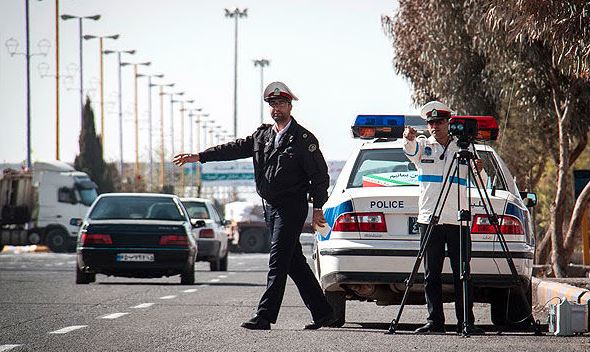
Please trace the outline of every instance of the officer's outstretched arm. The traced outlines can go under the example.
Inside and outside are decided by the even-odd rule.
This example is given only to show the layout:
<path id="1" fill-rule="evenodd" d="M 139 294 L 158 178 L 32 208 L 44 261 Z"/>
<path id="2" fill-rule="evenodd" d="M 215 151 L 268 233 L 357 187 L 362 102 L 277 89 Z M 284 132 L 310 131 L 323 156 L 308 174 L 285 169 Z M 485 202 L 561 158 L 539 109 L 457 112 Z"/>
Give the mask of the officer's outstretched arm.
<path id="1" fill-rule="evenodd" d="M 243 139 L 238 139 L 234 141 L 209 148 L 199 154 L 199 158 L 202 163 L 210 161 L 222 161 L 233 160 L 251 157 L 253 156 L 253 143 L 254 141 L 253 136 L 249 136 Z"/>

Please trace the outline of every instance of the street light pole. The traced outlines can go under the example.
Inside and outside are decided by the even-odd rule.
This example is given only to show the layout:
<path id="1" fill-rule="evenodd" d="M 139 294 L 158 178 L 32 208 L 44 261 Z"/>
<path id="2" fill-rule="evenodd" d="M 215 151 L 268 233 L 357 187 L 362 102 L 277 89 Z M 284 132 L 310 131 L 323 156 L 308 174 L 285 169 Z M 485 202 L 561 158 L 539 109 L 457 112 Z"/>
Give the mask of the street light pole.
<path id="1" fill-rule="evenodd" d="M 162 74 L 147 75 L 139 74 L 135 77 L 148 77 L 148 100 L 149 132 L 149 136 L 148 140 L 149 148 L 149 190 L 153 192 L 153 151 L 152 153 L 153 147 L 153 138 L 152 133 L 153 129 L 152 106 L 152 87 L 153 85 L 151 81 L 152 77 L 162 78 L 165 76 Z"/>
<path id="2" fill-rule="evenodd" d="M 264 68 L 265 66 L 269 66 L 270 62 L 269 60 L 265 59 L 256 59 L 258 60 L 254 60 L 254 65 L 255 67 L 259 66 L 260 68 L 260 86 L 261 92 L 260 119 L 260 124 L 264 123 L 263 122 L 264 100 L 263 94 L 264 90 L 264 81 L 263 76 Z"/>
<path id="3" fill-rule="evenodd" d="M 56 57 L 56 69 L 55 73 L 56 83 L 56 119 L 55 123 L 56 135 L 56 151 L 55 149 L 56 160 L 60 160 L 60 147 L 59 149 L 60 141 L 60 102 L 59 95 L 60 97 L 59 84 L 59 0 L 55 0 L 55 37 L 56 47 L 55 51 Z"/>
<path id="4" fill-rule="evenodd" d="M 185 103 L 189 103 L 190 104 L 194 103 L 194 100 L 182 100 L 181 102 L 180 100 L 181 106 L 180 110 L 181 112 L 181 152 L 185 153 L 184 146 L 184 139 L 185 131 L 184 127 L 185 117 Z M 185 193 L 185 181 L 184 172 L 186 168 L 186 166 L 182 166 L 180 170 L 181 170 L 181 184 L 182 194 L 184 197 Z M 192 122 L 190 125 L 192 129 Z M 192 146 L 192 141 L 191 144 Z"/>
<path id="5" fill-rule="evenodd" d="M 80 89 L 80 93 L 81 121 L 83 120 L 84 106 L 83 95 L 84 95 L 83 72 L 83 20 L 86 19 L 97 21 L 100 19 L 101 15 L 85 16 L 77 16 L 65 14 L 61 16 L 62 20 L 78 19 L 79 23 L 79 65 L 80 65 L 79 69 Z"/>
<path id="6" fill-rule="evenodd" d="M 160 191 L 163 190 L 164 185 L 165 181 L 164 164 L 164 108 L 164 95 L 167 94 L 163 92 L 164 87 L 174 87 L 174 83 L 168 84 L 161 84 L 157 85 L 155 84 L 151 86 L 158 86 L 160 89 L 159 93 L 160 99 L 160 162 L 159 175 Z"/>
<path id="7" fill-rule="evenodd" d="M 30 77 L 30 59 L 32 56 L 39 55 L 46 56 L 50 46 L 49 40 L 43 39 L 37 44 L 41 52 L 30 54 L 30 32 L 29 9 L 29 0 L 25 0 L 25 29 L 26 33 L 25 52 L 17 52 L 18 45 L 19 45 L 17 40 L 13 38 L 8 39 L 5 44 L 10 56 L 19 55 L 24 55 L 26 63 L 26 138 L 27 168 L 31 168 L 32 164 L 31 157 L 31 126 Z"/>
<path id="8" fill-rule="evenodd" d="M 104 127 L 105 118 L 104 109 L 104 86 L 103 53 L 103 39 L 110 39 L 117 40 L 119 37 L 119 34 L 104 36 L 86 35 L 82 36 L 85 40 L 89 40 L 99 38 L 99 47 L 100 79 L 100 101 L 101 119 L 100 126 L 101 124 L 100 135 L 100 140 L 102 145 L 103 155 L 104 155 L 105 146 L 104 143 L 104 136 L 105 132 Z"/>
<path id="9" fill-rule="evenodd" d="M 124 170 L 123 147 L 123 124 L 122 101 L 122 88 L 121 65 L 121 54 L 124 53 L 134 55 L 136 50 L 127 50 L 121 51 L 105 50 L 104 54 L 116 53 L 118 61 L 117 67 L 118 73 L 118 105 L 119 127 L 119 150 L 120 158 L 119 169 L 120 177 L 123 178 L 124 176 Z"/>
<path id="10" fill-rule="evenodd" d="M 134 107 L 134 114 L 135 148 L 135 155 L 134 178 L 134 185 L 136 184 L 140 173 L 139 158 L 139 129 L 138 96 L 138 76 L 137 67 L 138 65 L 145 66 L 150 66 L 152 62 L 131 63 L 125 62 L 120 65 L 125 66 L 132 65 L 134 70 Z"/>
<path id="11" fill-rule="evenodd" d="M 238 136 L 237 135 L 237 74 L 238 46 L 238 19 L 243 17 L 247 17 L 247 8 L 241 10 L 237 7 L 233 9 L 225 9 L 225 17 L 234 18 L 235 22 L 234 45 L 234 115 L 234 135 Z"/>

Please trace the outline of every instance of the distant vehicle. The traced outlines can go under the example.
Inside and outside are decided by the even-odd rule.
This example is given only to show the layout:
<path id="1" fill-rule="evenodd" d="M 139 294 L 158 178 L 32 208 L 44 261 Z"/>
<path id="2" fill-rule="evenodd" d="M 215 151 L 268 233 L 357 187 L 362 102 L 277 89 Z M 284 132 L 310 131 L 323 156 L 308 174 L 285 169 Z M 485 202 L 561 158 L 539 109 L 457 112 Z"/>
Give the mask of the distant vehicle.
<path id="1" fill-rule="evenodd" d="M 87 284 L 95 281 L 97 274 L 141 278 L 155 278 L 180 274 L 181 284 L 192 285 L 195 281 L 195 261 L 197 254 L 197 246 L 192 234 L 192 228 L 205 225 L 201 222 L 191 221 L 186 210 L 177 196 L 160 194 L 141 194 L 113 193 L 100 195 L 91 208 L 86 219 L 71 219 L 72 224 L 80 224 L 77 249 L 76 284 Z"/>
<path id="2" fill-rule="evenodd" d="M 229 220 L 230 228 L 229 233 L 230 249 L 247 253 L 252 253 L 261 252 L 268 253 L 270 249 L 270 237 L 268 229 L 264 220 L 264 212 L 261 200 L 258 204 L 242 201 L 238 201 L 225 204 L 225 217 Z M 312 217 L 312 204 L 309 202 L 309 211 L 303 229 L 303 233 L 312 233 L 311 221 Z"/>
<path id="3" fill-rule="evenodd" d="M 197 261 L 205 261 L 210 262 L 210 271 L 227 271 L 228 265 L 228 238 L 225 227 L 229 222 L 221 218 L 219 214 L 210 200 L 201 198 L 182 198 L 181 200 L 186 209 L 191 220 L 204 220 L 205 226 L 193 230 L 193 234 L 196 240 L 198 249 Z"/>
<path id="4" fill-rule="evenodd" d="M 388 123 L 383 129 L 381 138 L 373 138 L 355 149 L 345 165 L 323 210 L 330 229 L 325 235 L 317 234 L 313 257 L 318 280 L 335 312 L 339 326 L 345 323 L 346 300 L 368 301 L 381 305 L 400 304 L 405 288 L 405 281 L 412 270 L 420 245 L 420 234 L 417 226 L 419 187 L 419 176 L 416 166 L 407 159 L 402 148 L 404 140 L 386 137 L 394 129 L 390 126 L 404 127 L 403 123 Z M 471 267 L 474 301 L 491 303 L 491 319 L 494 324 L 504 326 L 516 325 L 529 314 L 527 306 L 521 301 L 517 285 L 512 278 L 498 238 L 486 215 L 478 192 L 473 188 L 471 204 L 473 214 L 471 232 L 472 246 Z M 475 149 L 487 175 L 486 189 L 500 222 L 500 228 L 505 238 L 529 303 L 532 299 L 531 282 L 535 243 L 532 220 L 528 208 L 536 205 L 536 194 L 519 191 L 510 170 L 493 148 L 487 145 L 475 144 Z M 421 264 L 416 284 L 410 290 L 407 304 L 424 304 L 423 269 Z M 443 269 L 443 300 L 453 302 L 454 292 L 451 269 L 447 257 Z M 356 125 L 363 134 L 376 135 L 374 123 L 379 117 L 362 119 L 366 123 Z M 413 120 L 421 118 L 412 115 Z"/>
<path id="5" fill-rule="evenodd" d="M 60 161 L 35 162 L 31 170 L 21 170 L 5 169 L 0 179 L 0 252 L 4 245 L 30 245 L 35 244 L 46 245 L 54 252 L 67 252 L 75 250 L 76 237 L 78 233 L 78 228 L 69 224 L 70 218 L 80 218 L 84 216 L 97 196 L 97 186 L 86 173 L 76 171 L 72 166 Z"/>

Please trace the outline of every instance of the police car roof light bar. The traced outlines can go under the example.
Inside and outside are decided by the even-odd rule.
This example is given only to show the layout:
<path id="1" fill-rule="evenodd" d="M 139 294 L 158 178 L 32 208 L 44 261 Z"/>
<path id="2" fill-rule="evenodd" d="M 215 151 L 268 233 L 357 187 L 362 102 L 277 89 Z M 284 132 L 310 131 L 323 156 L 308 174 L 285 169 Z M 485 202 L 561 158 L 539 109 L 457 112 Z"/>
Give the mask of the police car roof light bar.
<path id="1" fill-rule="evenodd" d="M 386 138 L 390 139 L 402 137 L 405 123 L 405 115 L 358 115 L 353 126 L 351 126 L 354 138 L 368 139 L 379 138 Z"/>
<path id="2" fill-rule="evenodd" d="M 453 121 L 470 120 L 477 120 L 477 136 L 474 138 L 477 140 L 496 140 L 499 132 L 499 128 L 496 119 L 492 116 L 452 116 L 450 120 L 451 124 Z"/>

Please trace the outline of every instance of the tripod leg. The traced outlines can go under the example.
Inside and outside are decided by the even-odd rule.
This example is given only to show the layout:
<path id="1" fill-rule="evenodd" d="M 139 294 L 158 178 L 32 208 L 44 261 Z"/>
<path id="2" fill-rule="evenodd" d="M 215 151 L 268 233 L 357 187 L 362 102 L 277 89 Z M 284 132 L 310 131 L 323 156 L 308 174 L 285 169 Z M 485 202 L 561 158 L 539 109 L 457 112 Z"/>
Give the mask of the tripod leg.
<path id="1" fill-rule="evenodd" d="M 488 194 L 485 190 L 485 185 L 481 173 L 477 169 L 475 163 L 475 158 L 472 154 L 469 170 L 470 174 L 473 175 L 476 181 L 475 185 L 478 192 L 488 219 L 493 224 L 496 234 L 496 236 L 499 241 L 511 273 L 512 278 L 519 291 L 522 303 L 527 306 L 529 314 L 526 320 L 530 323 L 537 336 L 541 334 L 539 325 L 534 319 L 532 312 L 532 307 L 525 293 L 523 283 L 519 276 L 504 236 L 501 231 L 501 230 L 497 214 L 494 210 L 491 200 Z"/>
<path id="2" fill-rule="evenodd" d="M 424 256 L 425 251 L 429 243 L 430 237 L 434 227 L 437 223 L 449 193 L 452 183 L 447 182 L 451 173 L 451 168 L 450 166 L 444 179 L 440 194 L 438 196 L 436 204 L 432 216 L 425 232 L 424 239 L 423 239 L 411 273 L 406 282 L 406 286 L 397 316 L 391 322 L 386 334 L 392 334 L 396 332 L 404 308 L 406 304 L 409 293 L 409 289 L 413 286 L 418 270 Z M 453 158 L 451 165 L 456 161 L 456 154 Z M 444 198 L 442 197 L 444 192 Z M 443 200 L 441 204 L 441 199 Z"/>

